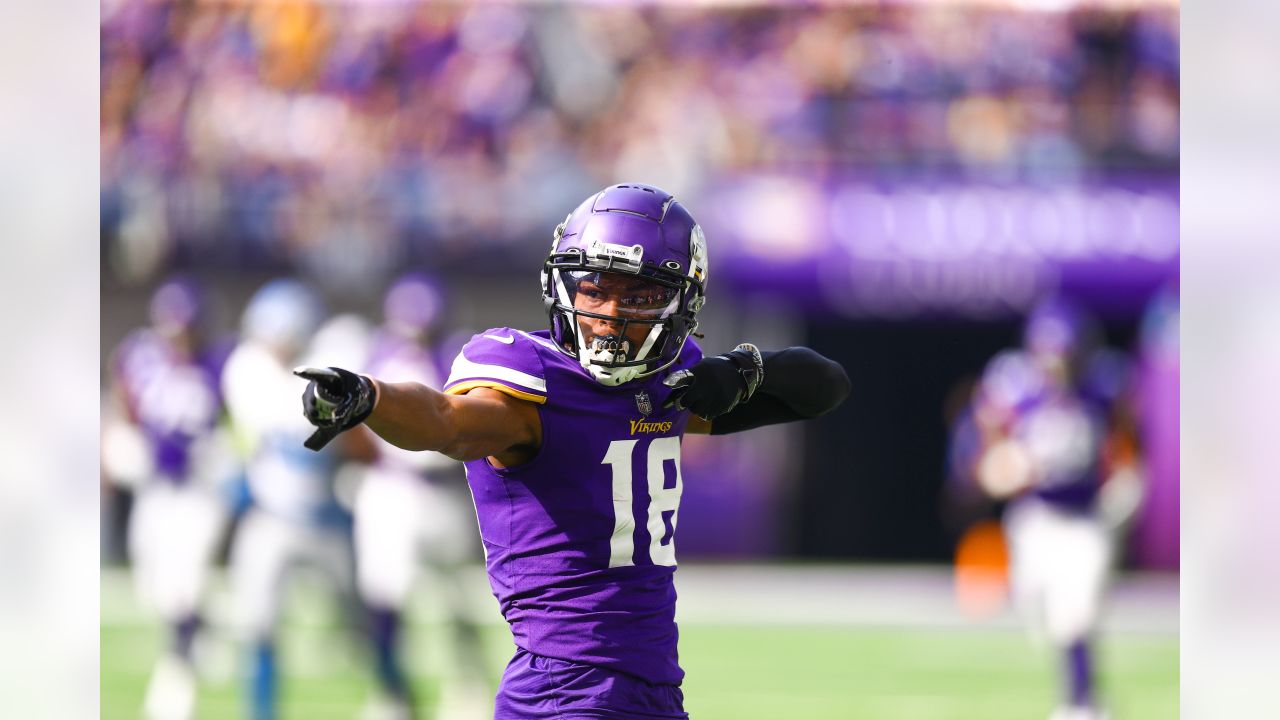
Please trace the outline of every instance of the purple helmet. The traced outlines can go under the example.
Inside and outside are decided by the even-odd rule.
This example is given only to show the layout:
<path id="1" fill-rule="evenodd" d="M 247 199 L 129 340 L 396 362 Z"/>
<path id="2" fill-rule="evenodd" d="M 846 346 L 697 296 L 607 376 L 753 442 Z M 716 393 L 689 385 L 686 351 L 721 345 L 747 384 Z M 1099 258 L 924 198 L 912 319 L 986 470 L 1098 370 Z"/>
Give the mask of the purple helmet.
<path id="1" fill-rule="evenodd" d="M 149 318 L 152 326 L 164 337 L 171 338 L 196 330 L 204 319 L 205 309 L 204 293 L 201 287 L 192 280 L 184 277 L 175 277 L 168 280 L 158 287 L 151 297 L 149 307 Z"/>
<path id="2" fill-rule="evenodd" d="M 387 326 L 395 332 L 406 337 L 419 338 L 426 336 L 438 325 L 444 312 L 444 295 L 436 283 L 424 273 L 410 272 L 397 279 L 388 290 L 383 303 L 384 320 Z"/>
<path id="3" fill-rule="evenodd" d="M 1024 347 L 1042 366 L 1059 376 L 1073 377 L 1078 370 L 1081 359 L 1090 352 L 1098 342 L 1099 330 L 1094 320 L 1085 310 L 1073 303 L 1062 298 L 1052 298 L 1040 302 L 1029 314 L 1024 327 Z"/>
<path id="4" fill-rule="evenodd" d="M 697 329 L 696 315 L 704 303 L 707 274 L 707 254 L 704 234 L 686 209 L 668 193 L 652 186 L 629 184 L 609 187 L 587 199 L 555 229 L 553 246 L 542 273 L 543 300 L 549 316 L 552 338 L 564 353 L 574 357 L 603 385 L 616 385 L 657 373 L 674 363 L 690 333 Z"/>

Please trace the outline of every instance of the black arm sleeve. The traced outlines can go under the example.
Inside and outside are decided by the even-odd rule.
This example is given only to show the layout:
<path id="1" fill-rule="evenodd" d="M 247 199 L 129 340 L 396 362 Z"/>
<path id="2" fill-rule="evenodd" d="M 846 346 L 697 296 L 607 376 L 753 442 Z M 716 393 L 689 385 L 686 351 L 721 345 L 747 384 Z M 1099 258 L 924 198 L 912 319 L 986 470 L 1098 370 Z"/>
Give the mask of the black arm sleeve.
<path id="1" fill-rule="evenodd" d="M 712 421 L 711 434 L 716 435 L 737 432 L 767 425 L 818 417 L 832 410 L 844 401 L 850 393 L 851 383 L 844 369 L 837 363 L 805 347 L 793 347 L 782 350 L 762 353 L 764 362 L 764 380 L 751 399 Z"/>

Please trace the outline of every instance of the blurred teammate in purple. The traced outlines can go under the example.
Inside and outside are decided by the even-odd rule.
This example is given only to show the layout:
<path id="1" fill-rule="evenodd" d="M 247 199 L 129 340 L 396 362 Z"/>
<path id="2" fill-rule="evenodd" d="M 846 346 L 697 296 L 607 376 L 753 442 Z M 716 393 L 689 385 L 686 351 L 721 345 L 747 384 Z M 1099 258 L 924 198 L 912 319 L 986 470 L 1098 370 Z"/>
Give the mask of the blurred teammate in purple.
<path id="1" fill-rule="evenodd" d="M 1082 309 L 1060 298 L 1041 302 L 1027 318 L 1022 349 L 1002 351 L 989 362 L 975 394 L 972 412 L 956 433 L 953 461 L 993 499 L 1009 501 L 1002 518 L 1010 559 L 1010 575 L 1015 601 L 1037 636 L 1046 638 L 1059 653 L 1064 698 L 1050 720 L 1099 720 L 1106 717 L 1096 697 L 1092 646 L 1118 532 L 1131 518 L 1141 496 L 1141 470 L 1137 462 L 1136 437 L 1129 411 L 1129 361 L 1119 352 L 1099 347 L 1097 326 Z"/>
<path id="2" fill-rule="evenodd" d="M 497 692 L 495 718 L 685 718 L 675 618 L 676 535 L 681 492 L 680 445 L 684 433 L 720 434 L 823 415 L 844 400 L 851 386 L 842 367 L 810 350 L 797 347 L 766 353 L 745 342 L 726 354 L 707 358 L 692 339 L 707 283 L 707 248 L 703 233 L 687 210 L 664 190 L 642 185 L 614 185 L 588 198 L 558 226 L 542 275 L 542 292 L 551 328 L 536 332 L 497 327 L 474 336 L 457 357 L 442 393 L 418 383 L 387 383 L 338 368 L 300 368 L 297 373 L 310 381 L 303 395 L 304 413 L 318 428 L 309 443 L 313 447 L 360 422 L 400 448 L 437 451 L 464 462 L 480 528 L 491 586 L 518 647 Z"/>
<path id="3" fill-rule="evenodd" d="M 222 495 L 239 470 L 224 417 L 223 399 L 217 379 L 229 348 L 208 338 L 208 309 L 204 290 L 188 278 L 173 278 L 158 286 L 149 305 L 150 325 L 133 331 L 113 354 L 111 369 L 111 396 L 104 408 L 103 471 L 118 482 L 136 482 L 136 501 L 129 519 L 128 545 L 133 577 L 139 599 L 169 626 L 169 646 L 157 661 L 146 690 L 141 716 L 150 720 L 185 720 L 195 716 L 197 686 L 195 641 L 202 622 L 202 604 L 217 546 L 226 531 L 229 511 Z"/>

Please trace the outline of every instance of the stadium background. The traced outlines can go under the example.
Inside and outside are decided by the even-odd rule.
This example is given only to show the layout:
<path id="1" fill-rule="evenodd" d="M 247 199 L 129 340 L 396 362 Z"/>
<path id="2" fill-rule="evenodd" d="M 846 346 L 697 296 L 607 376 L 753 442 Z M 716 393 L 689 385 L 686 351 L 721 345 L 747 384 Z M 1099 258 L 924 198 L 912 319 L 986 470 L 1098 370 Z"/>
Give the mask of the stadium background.
<path id="1" fill-rule="evenodd" d="M 1017 342 L 1021 314 L 1043 293 L 1064 292 L 1100 313 L 1111 344 L 1133 351 L 1149 299 L 1178 280 L 1178 8 L 1176 3 L 826 3 L 800 9 L 759 3 L 639 4 L 170 3 L 123 0 L 102 7 L 102 338 L 104 357 L 128 330 L 144 322 L 148 293 L 171 271 L 192 273 L 215 288 L 221 330 L 231 332 L 248 295 L 270 277 L 293 274 L 314 281 L 334 311 L 357 310 L 376 320 L 381 293 L 402 269 L 427 269 L 453 290 L 451 324 L 465 334 L 496 325 L 543 327 L 534 281 L 553 227 L 580 198 L 613 181 L 638 180 L 668 188 L 693 210 L 712 240 L 705 348 L 720 352 L 746 337 L 765 345 L 804 343 L 844 363 L 854 383 L 853 397 L 839 412 L 803 428 L 772 429 L 749 439 L 689 440 L 687 483 L 681 512 L 682 580 L 719 563 L 766 563 L 757 585 L 773 585 L 778 564 L 823 560 L 821 576 L 872 578 L 850 590 L 887 600 L 877 613 L 824 613 L 841 629 L 881 625 L 897 591 L 940 595 L 940 602 L 889 624 L 943 649 L 949 636 L 927 634 L 938 617 L 955 617 L 946 570 L 959 528 L 943 506 L 947 398 L 998 350 Z M 1151 448 L 1175 469 L 1159 477 L 1124 561 L 1129 602 L 1176 623 L 1120 626 L 1143 640 L 1116 650 L 1143 658 L 1109 684 L 1120 694 L 1151 668 L 1161 668 L 1124 717 L 1166 717 L 1176 698 L 1177 506 L 1177 446 Z M 969 685 L 1048 704 L 1048 678 L 971 678 L 959 668 L 975 640 L 962 632 L 951 675 L 926 675 L 898 696 L 933 698 L 912 712 L 863 710 L 875 717 L 969 717 Z M 107 599 L 123 556 L 118 532 L 128 509 L 127 492 L 104 488 L 104 668 L 121 645 L 146 648 L 145 622 L 128 623 L 127 598 Z M 753 652 L 810 642 L 834 686 L 846 681 L 841 654 L 796 631 Z M 960 618 L 955 628 L 986 628 L 1017 669 L 1023 639 L 998 617 L 967 626 Z M 892 657 L 894 646 L 852 631 L 848 646 Z M 745 633 L 788 625 L 763 614 L 739 627 Z M 840 699 L 878 694 L 870 684 L 830 693 Z M 908 562 L 906 580 L 866 568 Z M 912 656 L 899 662 L 904 674 L 921 664 Z"/>

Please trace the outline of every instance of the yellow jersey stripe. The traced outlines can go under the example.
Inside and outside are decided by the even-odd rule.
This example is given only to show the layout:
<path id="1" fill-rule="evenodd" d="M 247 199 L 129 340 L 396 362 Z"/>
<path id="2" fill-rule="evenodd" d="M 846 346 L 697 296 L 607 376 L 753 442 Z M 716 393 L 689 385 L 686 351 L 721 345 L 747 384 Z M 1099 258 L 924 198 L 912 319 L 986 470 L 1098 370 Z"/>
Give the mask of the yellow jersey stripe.
<path id="1" fill-rule="evenodd" d="M 493 380 L 472 380 L 459 383 L 443 391 L 447 394 L 456 395 L 464 394 L 475 387 L 484 387 L 493 389 L 518 399 L 529 401 L 538 404 L 545 404 L 547 397 L 518 390 Z"/>

